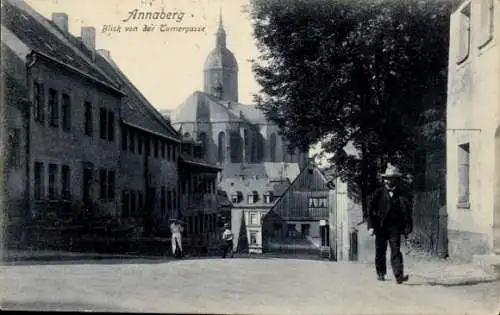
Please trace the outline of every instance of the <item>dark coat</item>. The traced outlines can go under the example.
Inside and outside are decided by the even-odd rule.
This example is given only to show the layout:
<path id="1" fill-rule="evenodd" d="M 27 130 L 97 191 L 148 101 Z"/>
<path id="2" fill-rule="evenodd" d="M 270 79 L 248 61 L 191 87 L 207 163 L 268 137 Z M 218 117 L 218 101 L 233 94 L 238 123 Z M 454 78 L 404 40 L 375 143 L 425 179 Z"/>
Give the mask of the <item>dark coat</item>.
<path id="1" fill-rule="evenodd" d="M 391 206 L 391 198 L 388 191 L 385 187 L 383 187 L 376 190 L 373 195 L 372 199 L 368 208 L 368 213 L 367 217 L 368 229 L 373 228 L 376 233 L 382 229 L 401 234 L 407 235 L 411 233 L 413 228 L 412 211 L 412 207 L 408 198 L 404 196 L 401 190 L 395 189 L 393 198 L 397 198 L 395 205 L 398 209 L 393 210 L 400 212 L 400 220 L 397 222 L 393 222 L 389 227 L 385 219 L 386 218 Z"/>

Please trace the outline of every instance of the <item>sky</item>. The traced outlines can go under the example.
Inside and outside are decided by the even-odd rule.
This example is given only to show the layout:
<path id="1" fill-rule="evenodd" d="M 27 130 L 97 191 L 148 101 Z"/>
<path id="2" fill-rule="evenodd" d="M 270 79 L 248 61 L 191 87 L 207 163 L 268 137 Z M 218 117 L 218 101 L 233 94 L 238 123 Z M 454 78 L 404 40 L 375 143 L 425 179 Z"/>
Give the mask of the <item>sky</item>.
<path id="1" fill-rule="evenodd" d="M 247 13 L 242 12 L 243 7 L 249 5 L 249 0 L 68 0 L 25 0 L 29 5 L 44 16 L 50 19 L 53 12 L 66 12 L 69 18 L 69 31 L 76 36 L 80 36 L 80 29 L 83 25 L 96 27 L 96 48 L 109 50 L 112 58 L 133 83 L 158 110 L 177 108 L 194 90 L 203 90 L 203 64 L 208 54 L 215 46 L 215 33 L 217 28 L 220 10 L 222 10 L 223 22 L 227 35 L 227 47 L 234 53 L 239 65 L 239 101 L 244 104 L 252 104 L 252 94 L 259 92 L 259 87 L 254 78 L 249 59 L 256 59 L 258 52 L 253 39 L 251 22 Z M 168 20 L 132 20 L 122 22 L 130 16 L 129 12 L 134 10 L 143 11 L 185 12 L 181 22 L 174 19 Z M 205 27 L 205 31 L 184 33 L 176 32 L 160 32 L 160 24 L 166 24 L 170 27 Z M 121 26 L 121 32 L 102 32 L 105 25 Z M 124 26 L 138 26 L 138 32 L 125 32 Z M 141 31 L 145 24 L 156 26 L 150 33 Z"/>

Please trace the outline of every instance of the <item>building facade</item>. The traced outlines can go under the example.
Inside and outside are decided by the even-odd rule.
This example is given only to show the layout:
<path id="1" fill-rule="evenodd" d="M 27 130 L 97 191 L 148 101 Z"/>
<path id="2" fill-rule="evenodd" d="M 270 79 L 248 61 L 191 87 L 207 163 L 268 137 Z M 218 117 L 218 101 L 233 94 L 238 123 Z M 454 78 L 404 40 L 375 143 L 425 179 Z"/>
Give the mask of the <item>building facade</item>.
<path id="1" fill-rule="evenodd" d="M 123 93 L 112 80 L 94 64 L 95 57 L 90 48 L 95 35 L 82 27 L 82 39 L 77 42 L 66 34 L 67 29 L 61 29 L 22 2 L 4 1 L 2 8 L 2 43 L 19 58 L 24 66 L 23 84 L 27 87 L 31 104 L 26 129 L 28 147 L 26 177 L 28 191 L 27 195 L 29 214 L 34 218 L 46 215 L 52 211 L 69 213 L 70 209 L 77 208 L 92 204 L 95 209 L 114 215 L 119 212 L 119 201 L 116 183 L 119 173 L 118 161 L 120 156 L 119 143 L 119 114 Z"/>
<path id="2" fill-rule="evenodd" d="M 462 2 L 451 16 L 448 80 L 447 129 L 447 198 L 449 255 L 471 259 L 475 255 L 500 254 L 500 75 L 500 53 L 498 43 L 500 36 L 500 2 L 496 0 L 472 0 Z"/>
<path id="3" fill-rule="evenodd" d="M 329 253 L 330 247 L 330 237 L 329 222 L 330 212 L 335 212 L 334 185 L 319 169 L 313 166 L 309 166 L 301 171 L 301 172 L 277 201 L 264 219 L 264 248 L 266 252 L 312 253 L 319 255 L 323 252 Z"/>
<path id="4" fill-rule="evenodd" d="M 22 1 L 5 0 L 2 4 L 2 84 L 9 89 L 1 101 L 7 105 L 1 117 L 6 122 L 2 127 L 12 135 L 1 140 L 11 155 L 2 168 L 6 174 L 3 195 L 8 196 L 3 205 L 9 217 L 39 225 L 45 220 L 50 225 L 75 225 L 82 213 L 94 217 L 109 217 L 119 222 L 144 227 L 145 236 L 152 236 L 162 232 L 169 237 L 168 225 L 169 219 L 200 215 L 201 228 L 186 228 L 191 232 L 211 241 L 217 237 L 213 223 L 227 207 L 217 193 L 216 180 L 220 168 L 208 163 L 195 153 L 201 151 L 197 143 L 185 140 L 128 79 L 111 57 L 110 52 L 96 49 L 96 30 L 92 27 L 81 27 L 81 37 L 74 37 L 68 30 L 68 14 L 54 12 L 51 19 L 45 18 Z M 210 235 L 203 234 L 211 223 Z M 198 200 L 201 191 L 204 202 Z"/>

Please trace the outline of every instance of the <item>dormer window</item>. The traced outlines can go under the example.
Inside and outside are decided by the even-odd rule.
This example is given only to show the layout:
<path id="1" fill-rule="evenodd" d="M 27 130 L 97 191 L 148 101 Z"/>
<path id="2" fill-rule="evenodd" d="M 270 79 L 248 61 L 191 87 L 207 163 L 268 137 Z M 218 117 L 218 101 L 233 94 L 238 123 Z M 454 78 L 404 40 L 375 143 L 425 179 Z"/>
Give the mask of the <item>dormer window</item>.
<path id="1" fill-rule="evenodd" d="M 269 204 L 273 202 L 273 192 L 269 192 L 264 195 L 264 202 L 265 204 Z"/>
<path id="2" fill-rule="evenodd" d="M 248 204 L 255 204 L 258 200 L 258 193 L 257 191 L 253 191 L 252 193 L 247 196 L 247 200 Z"/>
<path id="3" fill-rule="evenodd" d="M 240 203 L 243 199 L 243 195 L 241 191 L 237 191 L 236 193 L 231 195 L 231 199 L 232 203 Z"/>

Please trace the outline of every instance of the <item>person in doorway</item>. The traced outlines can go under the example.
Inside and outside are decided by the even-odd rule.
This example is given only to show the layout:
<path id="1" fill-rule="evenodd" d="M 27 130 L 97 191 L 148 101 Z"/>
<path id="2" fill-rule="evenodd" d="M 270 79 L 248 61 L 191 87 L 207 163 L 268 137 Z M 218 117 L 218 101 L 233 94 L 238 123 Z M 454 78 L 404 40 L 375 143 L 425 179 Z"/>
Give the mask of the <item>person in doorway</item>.
<path id="1" fill-rule="evenodd" d="M 182 243 L 182 236 L 183 228 L 181 224 L 180 220 L 174 219 L 170 221 L 172 222 L 170 225 L 171 236 L 172 252 L 175 258 L 180 258 L 183 256 Z"/>
<path id="2" fill-rule="evenodd" d="M 226 258 L 226 256 L 229 252 L 231 258 L 233 258 L 233 234 L 228 223 L 224 223 L 224 231 L 222 236 L 223 246 L 222 244 L 223 250 L 223 254 L 222 258 Z"/>
<path id="3" fill-rule="evenodd" d="M 413 226 L 412 219 L 411 206 L 409 200 L 403 194 L 401 186 L 401 179 L 402 175 L 398 168 L 389 163 L 386 171 L 381 176 L 384 182 L 383 186 L 375 191 L 371 202 L 369 206 L 367 215 L 368 233 L 375 236 L 375 263 L 378 280 L 382 281 L 385 280 L 386 270 L 386 259 L 387 243 L 389 243 L 391 254 L 391 266 L 397 283 L 400 284 L 408 280 L 409 276 L 404 274 L 403 256 L 401 252 L 401 235 L 408 236 L 412 231 Z"/>

